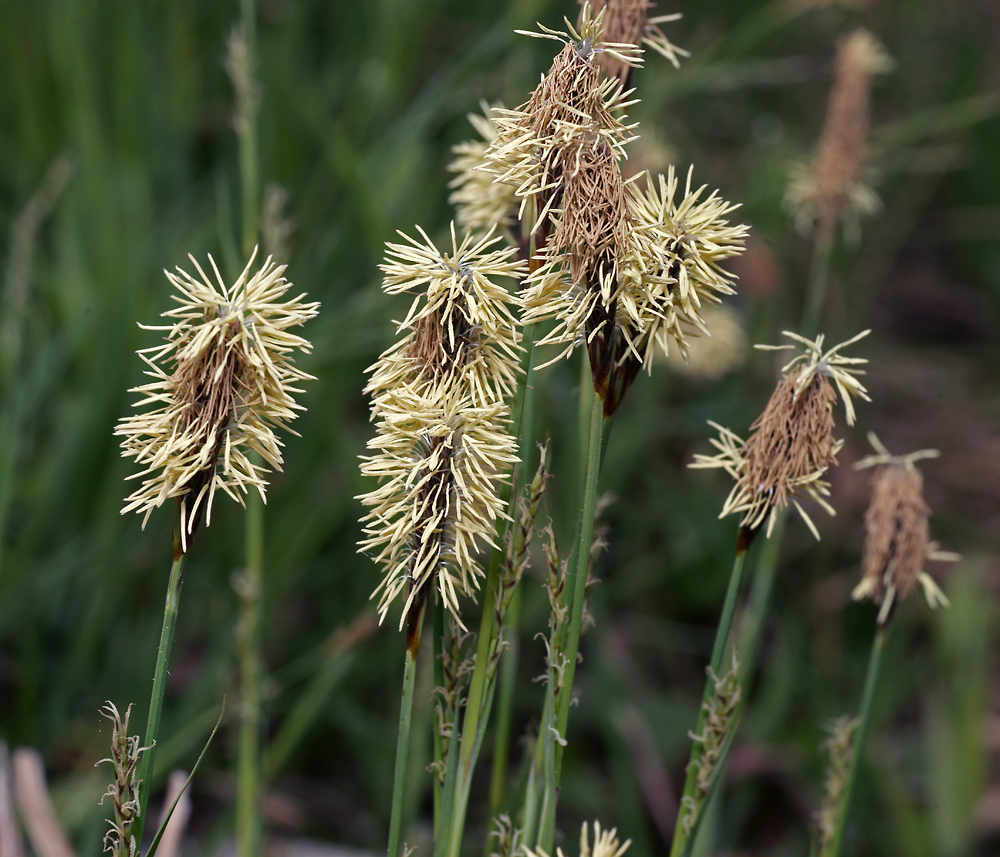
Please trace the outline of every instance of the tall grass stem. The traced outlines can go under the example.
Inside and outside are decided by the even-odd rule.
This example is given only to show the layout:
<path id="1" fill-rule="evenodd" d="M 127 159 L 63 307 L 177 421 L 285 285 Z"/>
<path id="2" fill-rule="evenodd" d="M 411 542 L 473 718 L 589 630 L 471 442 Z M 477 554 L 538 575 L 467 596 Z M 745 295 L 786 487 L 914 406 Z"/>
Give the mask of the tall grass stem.
<path id="1" fill-rule="evenodd" d="M 879 680 L 889 624 L 888 620 L 884 623 L 878 625 L 872 645 L 857 728 L 854 734 L 852 753 L 846 786 L 834 834 L 827 849 L 819 857 L 839 857 L 847 821 L 857 778 L 866 735 L 870 724 L 876 690 Z"/>
<path id="2" fill-rule="evenodd" d="M 714 691 L 716 677 L 720 675 L 739 591 L 741 587 L 747 555 L 753 539 L 753 533 L 741 526 L 738 535 L 734 562 L 713 646 L 710 664 L 694 734 L 699 736 L 703 732 L 706 716 L 706 706 Z M 702 745 L 697 739 L 692 744 L 685 783 L 675 828 L 670 857 L 677 857 L 683 853 L 688 841 L 696 831 L 697 819 L 689 819 L 690 813 L 688 797 L 693 799 L 697 783 L 698 765 L 701 757 Z"/>
<path id="3" fill-rule="evenodd" d="M 388 847 L 388 857 L 400 857 L 402 845 L 402 817 L 406 791 L 405 787 L 409 756 L 409 747 L 417 658 L 419 651 L 426 608 L 428 597 L 423 597 L 419 607 L 411 616 L 408 623 L 403 684 L 392 798 Z"/>
<path id="4" fill-rule="evenodd" d="M 187 556 L 181 548 L 179 502 L 175 518 L 173 541 L 173 558 L 169 576 L 162 625 L 146 727 L 142 737 L 148 748 L 141 756 L 139 776 L 139 813 L 133 828 L 133 835 L 141 847 L 143 831 L 148 812 L 149 796 L 152 783 L 152 777 L 168 667 L 174 636 L 180 596 Z"/>

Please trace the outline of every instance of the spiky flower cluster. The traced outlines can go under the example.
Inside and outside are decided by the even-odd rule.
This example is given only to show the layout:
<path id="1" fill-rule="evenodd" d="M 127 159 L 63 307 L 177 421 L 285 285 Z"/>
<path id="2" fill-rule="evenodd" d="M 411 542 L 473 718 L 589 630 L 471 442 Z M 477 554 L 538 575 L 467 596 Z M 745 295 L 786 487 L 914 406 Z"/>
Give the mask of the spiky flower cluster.
<path id="1" fill-rule="evenodd" d="M 579 845 L 579 857 L 622 857 L 631 844 L 631 840 L 626 840 L 623 844 L 619 841 L 616 827 L 609 830 L 601 828 L 600 822 L 595 820 L 593 825 L 594 831 L 593 843 L 591 845 L 587 821 L 582 824 Z M 547 857 L 546 851 L 539 849 L 534 851 L 524 846 L 524 853 L 529 857 Z M 565 853 L 561 847 L 557 847 L 557 857 L 565 857 Z"/>
<path id="2" fill-rule="evenodd" d="M 483 169 L 495 174 L 497 182 L 511 185 L 522 202 L 520 216 L 529 200 L 533 207 L 532 227 L 538 246 L 525 299 L 525 324 L 553 319 L 556 325 L 537 343 L 560 345 L 557 361 L 582 344 L 588 349 L 595 388 L 612 414 L 636 374 L 657 347 L 667 351 L 671 339 L 685 349 L 685 334 L 708 331 L 698 311 L 703 299 L 732 293 L 732 279 L 719 267 L 719 261 L 741 251 L 747 227 L 729 225 L 725 218 L 734 208 L 713 195 L 703 199 L 704 187 L 692 192 L 690 172 L 682 200 L 677 201 L 678 182 L 673 172 L 656 184 L 649 178 L 645 194 L 623 176 L 620 164 L 634 128 L 622 113 L 633 102 L 619 77 L 603 78 L 597 59 L 610 57 L 630 68 L 640 64 L 639 39 L 608 42 L 605 24 L 615 12 L 603 7 L 595 14 L 584 2 L 578 29 L 566 21 L 566 30 L 528 34 L 558 40 L 565 45 L 528 101 L 516 110 L 495 110 L 497 136 L 486 152 Z"/>
<path id="3" fill-rule="evenodd" d="M 516 442 L 508 431 L 509 413 L 505 402 L 516 381 L 520 335 L 510 308 L 517 300 L 494 282 L 499 277 L 518 277 L 524 264 L 512 259 L 513 249 L 491 249 L 500 239 L 492 234 L 477 242 L 469 234 L 459 244 L 452 225 L 450 254 L 440 252 L 421 229 L 422 243 L 403 235 L 406 244 L 388 244 L 383 289 L 390 294 L 414 294 L 410 309 L 396 331 L 404 336 L 370 367 L 371 378 L 365 390 L 372 396 L 372 418 L 376 423 L 376 436 L 367 444 L 373 455 L 362 456 L 361 473 L 379 479 L 378 487 L 358 498 L 371 510 L 362 520 L 365 536 L 359 547 L 385 568 L 383 579 L 377 590 L 381 620 L 396 597 L 406 597 L 400 625 L 433 588 L 458 620 L 458 595 L 473 595 L 484 573 L 475 555 L 490 542 L 498 518 L 506 514 L 496 486 L 516 460 Z"/>
<path id="4" fill-rule="evenodd" d="M 937 450 L 922 450 L 903 456 L 893 456 L 872 432 L 867 437 L 877 453 L 854 464 L 856 469 L 878 467 L 872 479 L 872 499 L 865 516 L 866 535 L 863 556 L 863 578 L 852 594 L 855 599 L 870 598 L 883 607 L 880 623 L 887 616 L 895 599 L 907 597 L 919 582 L 930 606 L 947 605 L 948 601 L 935 582 L 922 568 L 926 560 L 956 561 L 957 555 L 939 550 L 937 545 L 929 540 L 929 508 L 923 496 L 923 478 L 914 463 L 919 460 L 938 457 Z"/>
<path id="5" fill-rule="evenodd" d="M 319 303 L 304 303 L 302 294 L 292 300 L 281 300 L 292 286 L 283 276 L 284 269 L 268 258 L 257 273 L 250 275 L 257 250 L 233 285 L 227 287 L 210 255 L 215 283 L 191 256 L 198 278 L 178 268 L 176 274 L 164 272 L 179 294 L 172 296 L 181 306 L 162 314 L 171 324 L 142 328 L 166 331 L 166 343 L 139 351 L 152 382 L 130 390 L 143 396 L 135 407 L 148 410 L 123 419 L 114 432 L 123 438 L 123 456 L 134 458 L 143 469 L 129 478 L 143 480 L 127 500 L 122 512 L 143 511 L 143 527 L 154 509 L 170 498 L 179 498 L 182 542 L 185 550 L 203 512 L 209 524 L 215 491 L 220 488 L 242 504 L 251 487 L 264 497 L 267 472 L 281 469 L 282 455 L 275 428 L 286 428 L 303 408 L 294 401 L 293 394 L 302 392 L 294 384 L 313 377 L 293 367 L 292 353 L 311 349 L 309 341 L 289 331 L 317 314 Z M 256 463 L 249 453 L 257 452 L 265 464 Z"/>
<path id="6" fill-rule="evenodd" d="M 121 717 L 115 705 L 108 701 L 101 710 L 101 715 L 112 722 L 111 756 L 97 763 L 109 762 L 114 766 L 115 776 L 107 791 L 102 797 L 111 797 L 114 807 L 115 818 L 109 821 L 110 828 L 104 838 L 104 853 L 110 852 L 113 857 L 135 857 L 138 845 L 131 829 L 140 812 L 138 766 L 139 756 L 146 748 L 140 747 L 140 736 L 128 734 L 131 705 L 127 709 L 125 717 Z"/>
<path id="7" fill-rule="evenodd" d="M 833 410 L 839 391 L 849 426 L 855 419 L 853 396 L 868 401 L 867 392 L 856 376 L 862 372 L 857 366 L 867 363 L 867 359 L 845 357 L 839 351 L 868 335 L 866 331 L 824 352 L 822 334 L 812 341 L 786 330 L 785 335 L 798 342 L 802 349 L 782 370 L 782 377 L 761 415 L 752 425 L 749 439 L 744 441 L 727 428 L 711 423 L 720 433 L 719 439 L 709 440 L 718 451 L 715 456 L 696 455 L 692 468 L 722 468 L 734 478 L 735 484 L 719 516 L 742 514 L 741 526 L 754 533 L 768 520 L 768 535 L 775 521 L 775 512 L 791 502 L 817 539 L 820 535 L 814 524 L 797 499 L 808 496 L 832 515 L 834 511 L 825 498 L 829 495 L 829 484 L 823 479 L 844 442 L 833 439 Z M 796 347 L 792 345 L 758 346 L 762 350 L 780 350 Z"/>

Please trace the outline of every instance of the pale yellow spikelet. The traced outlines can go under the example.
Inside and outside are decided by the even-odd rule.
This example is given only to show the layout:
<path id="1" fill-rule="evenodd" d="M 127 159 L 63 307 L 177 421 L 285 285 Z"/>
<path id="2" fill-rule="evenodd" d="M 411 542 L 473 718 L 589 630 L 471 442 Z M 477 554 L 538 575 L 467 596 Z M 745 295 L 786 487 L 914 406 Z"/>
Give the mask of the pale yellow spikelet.
<path id="1" fill-rule="evenodd" d="M 469 114 L 468 119 L 479 135 L 478 139 L 463 142 L 453 147 L 454 158 L 449 165 L 449 170 L 455 174 L 449 185 L 453 190 L 448 200 L 456 207 L 456 219 L 460 227 L 477 234 L 499 227 L 508 233 L 515 227 L 520 201 L 515 194 L 513 187 L 507 183 L 494 181 L 494 175 L 484 169 L 486 152 L 497 137 L 498 131 L 488 105 L 484 101 L 481 106 L 483 114 Z"/>
<path id="2" fill-rule="evenodd" d="M 919 583 L 930 606 L 947 605 L 948 600 L 934 580 L 922 567 L 927 560 L 958 561 L 958 555 L 939 550 L 936 544 L 929 540 L 929 508 L 923 496 L 923 478 L 915 463 L 920 460 L 939 457 L 938 450 L 920 450 L 904 456 L 893 456 L 872 431 L 867 438 L 877 453 L 856 463 L 854 469 L 877 468 L 872 480 L 872 499 L 865 516 L 866 533 L 863 556 L 863 578 L 852 594 L 855 599 L 870 598 L 883 607 L 880 623 L 887 617 L 895 601 L 907 597 Z"/>
<path id="3" fill-rule="evenodd" d="M 375 437 L 367 445 L 375 454 L 362 457 L 361 473 L 380 480 L 377 488 L 357 498 L 372 510 L 363 518 L 365 538 L 359 547 L 385 568 L 383 581 L 376 590 L 382 621 L 394 599 L 405 598 L 400 628 L 417 599 L 426 597 L 433 585 L 447 608 L 459 618 L 459 595 L 473 596 L 484 574 L 477 554 L 491 543 L 498 519 L 507 515 L 497 489 L 516 460 L 516 442 L 509 432 L 506 406 L 499 402 L 477 405 L 459 389 L 431 398 L 418 395 L 412 387 L 403 387 L 380 407 Z"/>
<path id="4" fill-rule="evenodd" d="M 722 296 L 734 294 L 735 277 L 724 269 L 720 263 L 743 252 L 749 227 L 743 224 L 731 224 L 727 217 L 740 206 L 726 202 L 714 191 L 705 197 L 706 185 L 692 190 L 693 167 L 689 169 L 682 194 L 677 198 L 681 185 L 672 166 L 666 175 L 655 180 L 646 173 L 644 190 L 639 190 L 637 184 L 629 184 L 638 233 L 643 236 L 643 256 L 646 267 L 641 278 L 634 278 L 621 297 L 623 313 L 628 320 L 626 331 L 631 329 L 635 352 L 649 369 L 657 349 L 668 355 L 671 341 L 685 354 L 687 347 L 686 335 L 710 332 L 701 313 L 703 303 L 718 304 Z"/>
<path id="5" fill-rule="evenodd" d="M 142 328 L 166 331 L 165 344 L 138 351 L 153 381 L 132 390 L 143 397 L 135 405 L 141 412 L 123 419 L 114 431 L 122 440 L 123 456 L 133 458 L 143 468 L 131 477 L 142 483 L 127 499 L 122 514 L 134 510 L 143 513 L 143 527 L 154 509 L 170 498 L 179 498 L 183 550 L 203 514 L 209 524 L 214 494 L 219 487 L 242 504 L 246 493 L 255 488 L 264 498 L 267 472 L 281 469 L 282 455 L 275 428 L 285 429 L 303 407 L 295 402 L 296 383 L 312 377 L 293 366 L 292 353 L 311 350 L 310 342 L 290 331 L 316 315 L 319 304 L 303 302 L 303 294 L 291 300 L 282 300 L 292 285 L 269 257 L 255 274 L 251 274 L 257 250 L 232 286 L 226 286 L 210 255 L 214 282 L 191 256 L 198 278 L 178 268 L 176 273 L 164 272 L 179 294 L 172 296 L 181 306 L 162 314 L 171 324 Z M 260 454 L 263 465 L 250 458 L 251 451 Z"/>
<path id="6" fill-rule="evenodd" d="M 697 336 L 689 339 L 687 360 L 677 350 L 671 351 L 668 360 L 672 369 L 689 378 L 702 381 L 711 381 L 719 379 L 743 365 L 749 349 L 748 338 L 738 313 L 727 304 L 704 307 L 701 312 L 702 319 L 710 332 L 710 336 Z"/>
<path id="7" fill-rule="evenodd" d="M 602 829 L 600 822 L 595 820 L 593 824 L 593 841 L 591 842 L 587 821 L 582 824 L 579 843 L 579 857 L 622 857 L 631 845 L 631 840 L 627 840 L 623 843 L 619 840 L 616 828 L 609 829 Z M 533 850 L 524 846 L 523 853 L 529 857 L 547 857 L 547 853 L 542 849 Z M 557 847 L 557 857 L 567 857 L 561 847 Z"/>
<path id="8" fill-rule="evenodd" d="M 857 377 L 867 359 L 844 357 L 840 350 L 868 335 L 868 330 L 828 350 L 823 350 L 823 334 L 812 341 L 786 330 L 785 334 L 799 343 L 801 350 L 783 369 L 783 375 L 762 414 L 752 425 L 750 437 L 745 441 L 726 428 L 710 422 L 719 432 L 719 438 L 709 440 L 718 452 L 713 456 L 697 454 L 691 468 L 722 468 L 734 478 L 735 484 L 723 507 L 720 517 L 732 514 L 742 515 L 741 526 L 755 533 L 766 522 L 769 536 L 775 520 L 775 513 L 790 502 L 800 514 L 814 536 L 819 539 L 818 530 L 797 499 L 804 497 L 812 499 L 832 516 L 836 512 L 828 502 L 829 484 L 824 478 L 844 443 L 833 438 L 833 410 L 838 391 L 845 408 L 848 425 L 853 424 L 855 414 L 852 397 L 868 400 L 867 392 Z M 780 350 L 796 346 L 755 346 L 767 350 Z"/>
<path id="9" fill-rule="evenodd" d="M 501 239 L 493 231 L 478 240 L 468 232 L 460 243 L 452 223 L 450 252 L 441 252 L 418 226 L 422 242 L 400 233 L 406 243 L 387 243 L 383 288 L 389 295 L 408 294 L 414 297 L 405 318 L 397 324 L 397 333 L 404 335 L 369 368 L 371 378 L 365 389 L 373 398 L 373 416 L 405 386 L 412 386 L 418 395 L 430 399 L 446 385 L 463 384 L 471 400 L 479 405 L 503 400 L 512 396 L 519 368 L 520 340 L 519 325 L 510 309 L 519 307 L 519 299 L 500 284 L 503 279 L 516 279 L 525 271 L 525 263 L 514 258 L 514 248 L 496 246 Z"/>

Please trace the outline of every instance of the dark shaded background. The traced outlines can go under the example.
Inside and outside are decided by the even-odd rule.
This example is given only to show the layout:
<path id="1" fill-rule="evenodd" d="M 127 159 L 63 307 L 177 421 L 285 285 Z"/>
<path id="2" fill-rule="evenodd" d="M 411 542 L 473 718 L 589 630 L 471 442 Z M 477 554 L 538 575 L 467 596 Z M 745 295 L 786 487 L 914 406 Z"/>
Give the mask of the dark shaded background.
<path id="1" fill-rule="evenodd" d="M 789 166 L 810 153 L 821 127 L 835 40 L 861 23 L 873 29 L 897 63 L 875 86 L 873 160 L 885 209 L 864 226 L 859 246 L 837 248 L 825 326 L 835 340 L 874 328 L 855 352 L 870 357 L 869 392 L 833 478 L 837 518 L 815 516 L 824 538 L 818 546 L 797 521 L 790 525 L 753 699 L 734 752 L 717 853 L 802 855 L 822 787 L 824 724 L 857 708 L 874 618 L 874 608 L 849 602 L 858 567 L 868 477 L 849 470 L 873 428 L 894 452 L 937 446 L 943 457 L 924 466 L 934 536 L 965 558 L 940 572 L 953 608 L 933 615 L 917 597 L 901 610 L 890 646 L 858 798 L 852 854 L 921 857 L 995 853 L 1000 846 L 1000 694 L 996 660 L 1000 499 L 1000 241 L 1000 7 L 990 0 L 878 0 L 849 4 L 708 0 L 661 10 L 686 12 L 667 32 L 694 56 L 678 71 L 654 54 L 637 77 L 642 138 L 632 146 L 629 167 L 662 170 L 672 161 L 738 203 L 752 233 L 736 301 L 752 341 L 772 342 L 799 318 L 810 250 L 781 206 Z M 5 267 L 0 320 L 0 735 L 43 750 L 58 808 L 82 856 L 100 853 L 106 726 L 96 712 L 105 699 L 135 703 L 143 723 L 169 561 L 170 515 L 164 509 L 145 529 L 118 514 L 129 470 L 111 433 L 142 377 L 135 350 L 156 342 L 134 322 L 152 323 L 171 304 L 162 270 L 212 253 L 230 276 L 238 272 L 239 196 L 231 87 L 223 67 L 225 40 L 239 13 L 235 3 L 153 0 L 1 0 L 0 13 L 0 250 Z M 370 433 L 362 374 L 388 340 L 403 304 L 382 297 L 376 265 L 396 228 L 446 234 L 448 148 L 472 133 L 465 117 L 482 99 L 520 103 L 547 66 L 552 46 L 512 32 L 576 12 L 568 3 L 371 0 L 360 4 L 263 0 L 258 12 L 261 178 L 288 191 L 290 278 L 324 307 L 307 331 L 316 351 L 301 364 L 315 376 L 267 506 L 265 649 L 270 736 L 308 692 L 317 704 L 299 745 L 269 785 L 270 830 L 382 850 L 387 823 L 403 641 L 392 624 L 371 632 L 376 567 L 358 554 L 358 458 Z M 634 839 L 633 857 L 663 853 L 730 558 L 736 522 L 715 519 L 729 486 L 722 474 L 686 471 L 693 452 L 707 450 L 708 418 L 745 432 L 775 382 L 776 359 L 755 351 L 742 369 L 715 383 L 687 381 L 662 364 L 636 384 L 619 416 L 602 483 L 619 497 L 606 514 L 610 530 L 571 726 L 561 818 L 572 842 L 580 819 L 598 817 Z M 222 502 L 189 563 L 161 735 L 159 769 L 192 764 L 224 693 L 235 699 L 234 625 L 240 603 L 230 581 L 242 555 L 243 514 Z M 570 479 L 577 369 L 563 365 L 540 377 L 543 431 L 552 435 L 555 479 L 548 508 L 560 533 L 571 527 Z M 217 742 L 194 787 L 193 843 L 209 852 L 228 834 L 236 723 Z M 527 580 L 517 729 L 537 717 L 545 604 L 540 580 Z M 59 163 L 73 170 L 63 192 L 26 206 Z M 413 795 L 413 811 L 426 829 L 428 792 Z M 332 635 L 350 625 L 354 643 L 345 650 Z"/>

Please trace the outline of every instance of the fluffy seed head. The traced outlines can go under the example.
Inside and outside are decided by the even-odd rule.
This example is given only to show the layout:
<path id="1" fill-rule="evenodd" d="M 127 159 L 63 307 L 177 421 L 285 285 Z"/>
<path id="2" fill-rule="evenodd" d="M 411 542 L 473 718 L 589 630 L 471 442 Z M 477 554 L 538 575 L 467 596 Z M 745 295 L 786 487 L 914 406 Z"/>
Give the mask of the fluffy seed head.
<path id="1" fill-rule="evenodd" d="M 210 255 L 214 283 L 191 256 L 198 278 L 178 268 L 176 273 L 164 272 L 178 293 L 172 297 L 180 306 L 162 314 L 171 324 L 144 328 L 166 331 L 165 344 L 138 351 L 154 381 L 131 390 L 143 396 L 134 406 L 144 411 L 121 420 L 114 433 L 122 438 L 123 456 L 134 458 L 143 469 L 129 478 L 143 480 L 127 500 L 122 512 L 141 511 L 144 527 L 152 510 L 171 498 L 179 498 L 184 550 L 204 511 L 209 524 L 214 493 L 219 487 L 242 504 L 249 488 L 257 489 L 264 498 L 265 474 L 282 465 L 281 444 L 273 429 L 284 428 L 303 409 L 292 397 L 297 382 L 312 377 L 293 366 L 292 353 L 311 350 L 309 342 L 289 330 L 316 315 L 319 304 L 302 302 L 303 294 L 291 300 L 281 300 L 292 286 L 282 275 L 286 267 L 274 265 L 270 257 L 256 274 L 250 275 L 257 250 L 233 286 L 226 287 Z M 260 454 L 264 465 L 251 461 L 250 451 Z"/>
<path id="2" fill-rule="evenodd" d="M 869 440 L 878 453 L 857 463 L 855 468 L 878 467 L 872 478 L 872 498 L 865 516 L 866 533 L 863 556 L 863 578 L 853 594 L 856 599 L 868 597 L 883 605 L 887 616 L 894 598 L 906 598 L 920 582 L 930 605 L 947 604 L 947 600 L 934 581 L 922 568 L 926 559 L 955 560 L 958 556 L 939 551 L 929 540 L 929 508 L 923 496 L 923 477 L 914 465 L 917 460 L 938 456 L 937 450 L 923 450 L 900 457 L 892 456 L 874 434 L 869 432 Z"/>

